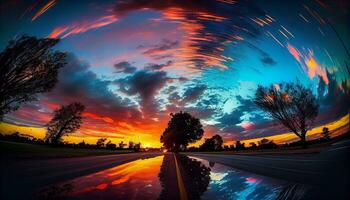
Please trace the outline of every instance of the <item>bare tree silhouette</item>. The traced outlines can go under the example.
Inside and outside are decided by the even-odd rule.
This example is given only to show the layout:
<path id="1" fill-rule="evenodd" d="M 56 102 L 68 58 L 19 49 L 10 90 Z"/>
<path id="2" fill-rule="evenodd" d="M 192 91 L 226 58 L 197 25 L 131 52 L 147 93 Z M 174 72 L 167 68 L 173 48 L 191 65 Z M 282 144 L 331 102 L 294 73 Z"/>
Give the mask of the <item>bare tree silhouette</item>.
<path id="1" fill-rule="evenodd" d="M 22 36 L 20 38 L 10 41 L 8 45 L 3 52 L 0 53 L 0 120 L 2 120 L 3 116 L 9 112 L 17 110 L 23 102 L 35 100 L 36 98 L 36 94 L 49 91 L 53 88 L 57 81 L 58 70 L 65 65 L 65 61 L 66 53 L 51 50 L 51 48 L 57 44 L 59 40 L 46 38 L 42 39 L 38 39 L 34 37 Z"/>
<path id="2" fill-rule="evenodd" d="M 62 136 L 73 132 L 80 128 L 80 126 L 82 122 L 82 114 L 85 109 L 84 105 L 78 102 L 75 102 L 70 104 L 66 106 L 62 106 L 58 109 L 54 111 L 54 116 L 51 120 L 47 125 L 47 131 L 45 141 L 52 144 L 57 144 L 59 143 Z"/>
<path id="3" fill-rule="evenodd" d="M 303 147 L 306 147 L 306 134 L 311 124 L 318 114 L 319 105 L 316 99 L 311 90 L 305 87 L 299 83 L 287 83 L 289 84 L 272 85 L 269 87 L 258 86 L 258 88 L 256 92 L 254 101 L 258 107 L 267 112 L 275 119 L 279 121 L 286 127 L 299 137 L 301 143 Z"/>

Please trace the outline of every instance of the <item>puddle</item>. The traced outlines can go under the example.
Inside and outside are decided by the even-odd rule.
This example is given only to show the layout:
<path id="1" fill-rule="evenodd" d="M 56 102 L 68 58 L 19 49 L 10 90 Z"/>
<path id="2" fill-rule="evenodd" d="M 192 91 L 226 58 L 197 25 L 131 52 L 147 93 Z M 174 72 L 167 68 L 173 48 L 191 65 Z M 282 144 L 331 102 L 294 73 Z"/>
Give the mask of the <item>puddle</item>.
<path id="1" fill-rule="evenodd" d="M 274 179 L 267 177 L 261 176 L 247 172 L 242 171 L 217 163 L 209 162 L 206 160 L 194 157 L 188 157 L 202 163 L 206 167 L 210 169 L 210 175 L 209 173 L 210 180 L 207 187 L 206 191 L 201 195 L 201 199 L 233 199 L 242 200 L 246 199 L 253 200 L 265 200 L 276 199 L 279 194 L 287 183 L 287 182 L 280 180 Z"/>
<path id="2" fill-rule="evenodd" d="M 158 176 L 163 159 L 164 156 L 159 156 L 153 158 L 138 160 L 124 164 L 86 176 L 83 176 L 50 188 L 46 192 L 46 196 L 51 197 L 48 199 L 86 199 L 90 200 L 103 199 L 157 199 L 162 189 Z M 45 195 L 45 191 L 41 193 Z M 61 188 L 66 188 L 65 190 Z"/>
<path id="3" fill-rule="evenodd" d="M 168 155 L 157 156 L 157 157 L 134 161 L 92 174 L 76 178 L 71 180 L 45 189 L 40 192 L 40 199 L 86 199 L 88 200 L 105 199 L 174 199 L 179 198 L 177 187 L 176 176 L 173 166 L 173 157 Z M 218 163 L 214 163 L 195 157 L 189 157 L 179 154 L 178 159 L 184 181 L 184 185 L 189 199 L 238 199 L 262 200 L 275 199 L 288 183 L 284 181 L 274 179 L 238 170 Z"/>

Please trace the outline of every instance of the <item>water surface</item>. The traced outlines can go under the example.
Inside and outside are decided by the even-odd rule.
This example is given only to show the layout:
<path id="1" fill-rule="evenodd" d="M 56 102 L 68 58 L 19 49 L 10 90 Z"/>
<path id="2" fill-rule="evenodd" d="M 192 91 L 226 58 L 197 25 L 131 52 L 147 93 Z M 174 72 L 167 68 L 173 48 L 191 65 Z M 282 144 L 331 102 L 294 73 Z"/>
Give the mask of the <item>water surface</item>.
<path id="1" fill-rule="evenodd" d="M 174 159 L 170 153 L 152 158 L 138 160 L 124 164 L 105 170 L 85 176 L 79 177 L 46 189 L 41 192 L 42 196 L 49 199 L 81 199 L 86 199 L 90 200 L 103 199 L 157 199 L 161 198 L 166 199 L 178 197 L 177 185 L 175 176 L 170 176 L 176 173 L 174 166 L 168 162 L 163 162 L 163 160 L 170 160 Z M 286 182 L 238 170 L 228 166 L 217 163 L 213 163 L 206 160 L 195 157 L 190 157 L 182 155 L 177 156 L 187 194 L 189 199 L 237 199 L 264 200 L 275 199 L 286 184 Z"/>
<path id="2" fill-rule="evenodd" d="M 65 199 L 86 199 L 90 200 L 103 199 L 157 199 L 162 189 L 158 177 L 162 161 L 164 156 L 159 156 L 152 158 L 138 160 L 124 164 L 105 170 L 85 176 L 80 177 L 61 184 L 56 188 L 62 192 Z M 60 189 L 65 187 L 67 190 Z"/>
<path id="3" fill-rule="evenodd" d="M 287 182 L 263 176 L 258 175 L 251 173 L 238 170 L 228 166 L 217 163 L 210 162 L 206 160 L 195 157 L 188 157 L 202 163 L 206 167 L 210 169 L 210 181 L 208 185 L 207 190 L 201 195 L 201 199 L 234 199 L 241 200 L 239 199 L 260 200 L 266 200 L 275 199 L 285 186 Z"/>

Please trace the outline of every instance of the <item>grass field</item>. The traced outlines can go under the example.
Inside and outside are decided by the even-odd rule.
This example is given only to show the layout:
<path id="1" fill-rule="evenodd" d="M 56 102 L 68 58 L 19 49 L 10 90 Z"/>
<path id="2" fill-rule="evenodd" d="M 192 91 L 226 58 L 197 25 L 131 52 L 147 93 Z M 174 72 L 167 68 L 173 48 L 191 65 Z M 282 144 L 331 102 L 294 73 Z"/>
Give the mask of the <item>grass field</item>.
<path id="1" fill-rule="evenodd" d="M 254 150 L 246 149 L 248 150 L 229 151 L 209 152 L 186 152 L 186 154 L 208 154 L 227 155 L 275 155 L 284 155 L 291 154 L 289 155 L 296 154 L 307 154 L 318 153 L 322 151 L 326 146 L 311 146 L 305 149 L 297 148 L 292 148 L 272 149 L 268 149 Z"/>
<path id="2" fill-rule="evenodd" d="M 27 158 L 59 158 L 74 157 L 87 156 L 108 155 L 113 154 L 130 153 L 134 151 L 130 150 L 118 150 L 96 149 L 84 149 L 64 147 L 53 147 L 46 145 L 29 144 L 4 141 L 0 141 L 0 153 L 2 158 L 12 158 L 16 159 Z"/>

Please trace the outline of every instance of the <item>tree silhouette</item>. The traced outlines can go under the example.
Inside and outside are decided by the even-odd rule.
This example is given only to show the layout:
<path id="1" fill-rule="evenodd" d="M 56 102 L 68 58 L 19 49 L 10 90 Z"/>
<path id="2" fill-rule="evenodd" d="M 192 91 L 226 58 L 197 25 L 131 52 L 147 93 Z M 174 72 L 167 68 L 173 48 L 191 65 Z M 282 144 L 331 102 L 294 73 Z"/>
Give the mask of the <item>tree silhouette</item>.
<path id="1" fill-rule="evenodd" d="M 160 140 L 167 149 L 173 151 L 177 151 L 181 149 L 185 149 L 189 143 L 192 143 L 202 138 L 204 131 L 200 122 L 200 120 L 194 117 L 188 113 L 180 111 L 180 112 L 174 114 L 170 113 L 171 119 L 168 123 L 168 126 L 163 133 L 160 138 Z"/>
<path id="2" fill-rule="evenodd" d="M 200 146 L 200 149 L 206 151 L 218 151 L 222 150 L 223 140 L 221 136 L 219 135 L 215 135 L 210 138 L 206 138 L 204 143 Z"/>
<path id="3" fill-rule="evenodd" d="M 185 155 L 179 154 L 177 155 L 176 155 L 179 162 L 180 168 L 184 174 L 183 179 L 184 179 L 184 183 L 187 191 L 188 199 L 201 199 L 202 194 L 207 191 L 211 178 L 210 177 L 210 173 L 211 169 L 199 161 L 196 160 Z"/>
<path id="4" fill-rule="evenodd" d="M 328 140 L 330 140 L 330 132 L 328 127 L 323 127 L 322 132 L 323 139 Z"/>
<path id="5" fill-rule="evenodd" d="M 36 94 L 49 91 L 53 88 L 57 81 L 58 70 L 65 65 L 65 60 L 66 54 L 58 51 L 53 51 L 51 48 L 58 43 L 59 39 L 49 39 L 51 38 L 38 39 L 34 37 L 22 36 L 20 38 L 10 41 L 8 45 L 3 52 L 0 53 L 0 120 L 2 120 L 3 116 L 9 112 L 17 110 L 23 102 L 31 101 L 36 99 Z"/>
<path id="6" fill-rule="evenodd" d="M 257 147 L 260 149 L 271 149 L 276 148 L 278 147 L 276 143 L 273 142 L 273 140 L 269 140 L 269 139 L 264 138 L 259 141 L 258 142 L 259 146 Z"/>
<path id="7" fill-rule="evenodd" d="M 318 114 L 318 110 L 319 106 L 317 101 L 311 90 L 305 87 L 299 83 L 287 83 L 289 84 L 273 85 L 269 87 L 258 86 L 255 96 L 254 102 L 262 109 L 267 112 L 275 119 L 279 121 L 286 127 L 299 137 L 301 143 L 303 147 L 306 147 L 306 134 L 311 124 Z"/>
<path id="8" fill-rule="evenodd" d="M 116 144 L 115 144 L 110 141 L 109 140 L 106 144 L 106 148 L 109 149 L 116 149 Z"/>
<path id="9" fill-rule="evenodd" d="M 134 142 L 133 141 L 129 141 L 129 146 L 128 147 L 129 149 L 133 149 L 135 146 Z"/>
<path id="10" fill-rule="evenodd" d="M 265 138 L 264 138 L 259 141 L 258 142 L 259 146 L 265 145 L 269 143 L 269 140 Z"/>
<path id="11" fill-rule="evenodd" d="M 119 144 L 119 148 L 123 149 L 125 145 L 126 146 L 127 145 L 123 143 L 125 142 L 121 141 Z"/>
<path id="12" fill-rule="evenodd" d="M 101 148 L 105 146 L 105 141 L 108 139 L 106 138 L 99 138 L 96 143 L 96 146 L 99 148 Z"/>
<path id="13" fill-rule="evenodd" d="M 80 128 L 80 126 L 82 122 L 82 114 L 85 109 L 84 105 L 78 102 L 75 102 L 70 104 L 66 106 L 62 106 L 58 109 L 54 111 L 54 116 L 51 120 L 47 125 L 46 142 L 53 144 L 57 144 L 59 143 L 62 136 L 73 132 Z"/>
<path id="14" fill-rule="evenodd" d="M 253 142 L 248 143 L 250 144 L 250 148 L 252 149 L 256 149 L 257 147 L 257 145 Z"/>
<path id="15" fill-rule="evenodd" d="M 245 148 L 245 143 L 241 143 L 240 141 L 236 141 L 235 145 L 235 149 L 238 150 L 244 150 Z"/>
<path id="16" fill-rule="evenodd" d="M 82 142 L 78 143 L 78 146 L 81 147 L 86 147 L 86 144 L 84 140 Z"/>
<path id="17" fill-rule="evenodd" d="M 134 144 L 134 151 L 138 152 L 139 150 L 140 152 L 141 146 L 141 142 Z"/>

